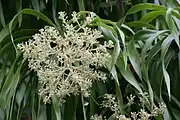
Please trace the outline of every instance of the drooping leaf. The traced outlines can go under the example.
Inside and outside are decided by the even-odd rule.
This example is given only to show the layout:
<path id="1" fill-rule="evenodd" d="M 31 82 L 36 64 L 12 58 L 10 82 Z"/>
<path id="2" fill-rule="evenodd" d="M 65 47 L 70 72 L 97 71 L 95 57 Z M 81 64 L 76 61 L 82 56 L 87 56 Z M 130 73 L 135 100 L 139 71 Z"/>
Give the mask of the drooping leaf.
<path id="1" fill-rule="evenodd" d="M 22 0 L 16 0 L 16 4 L 17 12 L 21 11 L 22 9 Z M 22 22 L 22 15 L 21 13 L 18 17 L 19 27 L 21 26 Z"/>
<path id="2" fill-rule="evenodd" d="M 140 21 L 131 21 L 133 22 L 128 22 L 127 25 L 131 27 L 139 28 L 146 27 L 150 29 L 155 29 L 155 26 L 151 24 L 146 23 L 148 22 Z"/>
<path id="3" fill-rule="evenodd" d="M 116 26 L 115 26 L 118 32 L 118 36 L 121 36 L 119 37 L 122 42 L 123 46 L 123 51 L 122 52 L 125 65 L 125 69 L 127 66 L 127 52 L 125 40 L 125 35 L 121 29 Z"/>
<path id="4" fill-rule="evenodd" d="M 139 84 L 135 78 L 132 73 L 127 66 L 127 69 L 124 68 L 125 65 L 123 60 L 119 57 L 117 61 L 116 65 L 119 70 L 124 78 L 133 86 L 142 94 L 143 93 L 141 88 Z"/>
<path id="5" fill-rule="evenodd" d="M 163 42 L 161 46 L 161 55 L 162 65 L 163 73 L 166 85 L 169 97 L 169 100 L 171 96 L 170 89 L 170 78 L 168 72 L 166 70 L 165 66 L 164 59 L 169 47 L 171 44 L 173 40 L 174 39 L 172 34 L 170 34 Z"/>
<path id="6" fill-rule="evenodd" d="M 160 10 L 165 11 L 168 9 L 165 7 L 160 5 L 149 3 L 140 3 L 142 4 L 138 4 L 134 6 L 130 9 L 128 10 L 127 15 L 131 14 L 144 10 Z"/>
<path id="7" fill-rule="evenodd" d="M 161 49 L 161 47 L 162 41 L 160 41 L 155 45 L 154 45 L 152 49 L 148 52 L 147 61 L 147 65 L 149 65 L 149 64 L 152 60 L 155 55 L 157 55 L 157 54 Z"/>
<path id="8" fill-rule="evenodd" d="M 169 8 L 166 13 L 166 21 L 171 32 L 180 50 L 179 36 L 179 31 L 178 31 L 174 22 L 172 18 L 171 13 L 173 9 L 171 8 Z"/>
<path id="9" fill-rule="evenodd" d="M 137 31 L 135 35 L 134 34 L 134 39 L 135 43 L 137 41 L 142 41 L 147 39 L 154 35 L 157 31 L 153 30 L 145 29 L 146 30 L 141 30 Z"/>
<path id="10" fill-rule="evenodd" d="M 155 19 L 159 16 L 161 15 L 165 15 L 166 13 L 166 11 L 162 11 L 158 10 L 157 11 L 153 11 L 148 13 L 145 15 L 141 17 L 141 21 L 148 23 Z"/>
<path id="11" fill-rule="evenodd" d="M 19 88 L 16 93 L 16 101 L 18 105 L 19 108 L 20 106 L 20 105 L 24 96 L 26 88 L 27 87 L 26 84 L 22 83 L 19 87 Z"/>
<path id="12" fill-rule="evenodd" d="M 121 27 L 126 29 L 132 33 L 134 35 L 135 34 L 133 30 L 128 26 L 124 24 L 122 24 Z"/>
<path id="13" fill-rule="evenodd" d="M 5 27 L 6 25 L 4 15 L 2 5 L 1 0 L 0 2 L 0 18 L 2 26 Z"/>
<path id="14" fill-rule="evenodd" d="M 142 76 L 140 64 L 140 53 L 139 55 L 134 45 L 134 42 L 130 42 L 127 46 L 128 54 L 129 59 L 135 71 L 141 80 L 142 80 Z"/>
<path id="15" fill-rule="evenodd" d="M 115 37 L 112 33 L 112 32 L 107 29 L 103 27 L 100 27 L 100 28 L 105 36 L 107 38 L 105 39 L 112 40 L 113 41 L 115 45 L 114 44 L 114 49 L 112 55 L 111 70 L 112 68 L 116 63 L 117 60 L 120 53 L 120 49 L 121 50 L 118 38 Z"/>
<path id="16" fill-rule="evenodd" d="M 111 71 L 111 73 L 112 75 L 115 80 L 115 87 L 116 95 L 119 105 L 121 115 L 122 114 L 124 114 L 124 107 L 122 93 L 120 87 L 120 85 L 118 79 L 117 72 L 115 67 L 114 65 Z"/>

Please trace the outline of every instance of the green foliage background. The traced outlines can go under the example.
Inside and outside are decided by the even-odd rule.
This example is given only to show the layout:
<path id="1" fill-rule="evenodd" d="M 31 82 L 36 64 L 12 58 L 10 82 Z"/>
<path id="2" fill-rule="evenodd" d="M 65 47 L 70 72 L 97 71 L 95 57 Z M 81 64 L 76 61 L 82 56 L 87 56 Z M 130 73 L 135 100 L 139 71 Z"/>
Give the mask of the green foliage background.
<path id="1" fill-rule="evenodd" d="M 0 108 L 0 120 L 19 120 L 23 119 L 42 120 L 83 120 L 83 105 L 85 108 L 87 120 L 94 114 L 105 114 L 111 117 L 112 113 L 99 107 L 103 94 L 108 93 L 115 94 L 120 105 L 121 113 L 128 115 L 129 111 L 124 107 L 127 102 L 126 97 L 131 94 L 136 95 L 140 93 L 147 92 L 149 96 L 150 106 L 146 105 L 147 109 L 150 109 L 152 105 L 162 101 L 166 102 L 167 110 L 164 115 L 153 119 L 162 120 L 180 120 L 180 91 L 178 88 L 180 84 L 180 47 L 179 43 L 180 29 L 180 5 L 179 0 L 123 0 L 0 0 L 0 18 L 1 22 L 0 27 Z M 62 107 L 58 106 L 58 101 L 53 101 L 53 104 L 43 104 L 37 93 L 37 86 L 38 86 L 36 74 L 28 69 L 27 65 L 27 61 L 23 59 L 22 54 L 18 53 L 15 46 L 19 43 L 30 39 L 38 30 L 46 25 L 50 25 L 55 27 L 62 32 L 61 23 L 57 18 L 57 11 L 66 11 L 70 15 L 74 11 L 85 11 L 83 10 L 95 12 L 100 18 L 96 21 L 94 21 L 94 27 L 98 27 L 103 33 L 106 39 L 111 39 L 114 43 L 116 47 L 112 51 L 113 60 L 108 64 L 111 64 L 111 69 L 108 70 L 109 76 L 106 83 L 99 82 L 93 84 L 91 91 L 91 95 L 89 99 L 85 99 L 84 104 L 81 100 L 79 96 L 67 98 L 66 102 Z"/>

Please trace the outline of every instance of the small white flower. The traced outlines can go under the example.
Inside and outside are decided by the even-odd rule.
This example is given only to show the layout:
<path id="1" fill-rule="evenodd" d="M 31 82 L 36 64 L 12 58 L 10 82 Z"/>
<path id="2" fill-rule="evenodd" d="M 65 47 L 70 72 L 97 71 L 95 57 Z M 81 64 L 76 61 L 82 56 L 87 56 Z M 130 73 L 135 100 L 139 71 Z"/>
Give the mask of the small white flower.
<path id="1" fill-rule="evenodd" d="M 100 45 L 98 38 L 103 37 L 100 31 L 89 28 L 84 25 L 86 24 L 80 24 L 78 21 L 78 15 L 73 11 L 72 18 L 73 16 L 73 21 L 77 23 L 78 27 L 71 23 L 70 25 L 65 12 L 59 12 L 59 19 L 62 19 L 65 30 L 64 37 L 61 36 L 58 30 L 53 27 L 49 26 L 45 26 L 44 29 L 39 30 L 40 33 L 33 34 L 33 39 L 26 42 L 18 45 L 19 49 L 23 51 L 23 56 L 28 59 L 29 63 L 28 67 L 32 70 L 36 71 L 39 78 L 39 95 L 43 97 L 44 102 L 51 102 L 51 97 L 55 95 L 55 96 L 59 98 L 60 102 L 64 102 L 64 99 L 66 96 L 82 94 L 86 97 L 89 96 L 89 89 L 94 81 L 102 80 L 106 79 L 106 75 L 102 72 L 95 69 L 98 67 L 105 67 L 105 64 L 110 56 L 110 54 L 108 53 L 105 45 Z"/>

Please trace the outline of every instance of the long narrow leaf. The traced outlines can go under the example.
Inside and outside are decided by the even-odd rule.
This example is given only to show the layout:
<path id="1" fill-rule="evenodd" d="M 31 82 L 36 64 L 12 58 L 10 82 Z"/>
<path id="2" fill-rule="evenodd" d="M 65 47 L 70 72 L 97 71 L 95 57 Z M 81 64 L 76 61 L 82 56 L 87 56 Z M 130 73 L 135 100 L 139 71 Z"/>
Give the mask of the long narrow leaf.
<path id="1" fill-rule="evenodd" d="M 133 42 L 130 42 L 127 46 L 128 53 L 129 59 L 135 71 L 141 80 L 142 80 L 142 76 L 140 64 L 140 56 L 137 51 L 135 47 Z"/>
<path id="2" fill-rule="evenodd" d="M 1 0 L 0 1 L 0 18 L 2 26 L 5 27 L 6 25 L 4 16 L 3 12 L 3 8 L 2 5 Z"/>
<path id="3" fill-rule="evenodd" d="M 54 95 L 52 98 L 52 104 L 56 115 L 56 119 L 59 120 L 61 120 L 61 113 L 59 103 L 56 97 Z"/>
<path id="4" fill-rule="evenodd" d="M 129 69 L 128 67 L 125 71 L 124 65 L 125 67 L 125 65 L 122 59 L 119 57 L 117 61 L 116 65 L 124 78 L 133 86 L 142 94 L 143 93 L 141 88 L 139 84 L 136 79 L 135 79 L 133 75 Z"/>
<path id="5" fill-rule="evenodd" d="M 118 38 L 115 37 L 112 33 L 112 32 L 107 29 L 103 27 L 100 27 L 100 28 L 103 32 L 103 33 L 108 40 L 112 40 L 113 41 L 115 45 L 114 50 L 112 55 L 112 59 L 111 68 L 112 70 L 112 68 L 116 63 L 117 60 L 120 53 L 120 49 L 121 50 Z"/>
<path id="6" fill-rule="evenodd" d="M 166 21 L 168 25 L 170 30 L 171 30 L 171 34 L 172 33 L 175 40 L 180 50 L 179 34 L 179 31 L 178 31 L 174 22 L 172 18 L 171 13 L 173 9 L 171 8 L 169 8 L 166 13 Z"/>
<path id="7" fill-rule="evenodd" d="M 165 10 L 166 12 L 167 8 L 160 5 L 158 5 L 150 3 L 141 3 L 143 4 L 138 4 L 133 7 L 132 8 L 128 10 L 127 15 L 131 14 L 144 10 L 163 10 L 164 11 Z"/>
<path id="8" fill-rule="evenodd" d="M 165 15 L 166 13 L 166 11 L 162 11 L 158 10 L 159 11 L 153 11 L 146 14 L 147 15 L 142 16 L 141 21 L 148 23 L 155 19 L 159 16 L 161 15 Z"/>
<path id="9" fill-rule="evenodd" d="M 170 89 L 170 79 L 169 75 L 166 70 L 165 66 L 164 59 L 169 47 L 173 40 L 173 36 L 171 33 L 163 42 L 161 46 L 161 55 L 162 65 L 163 73 L 166 85 L 169 97 L 169 100 L 171 96 Z"/>
<path id="10" fill-rule="evenodd" d="M 16 0 L 16 4 L 17 12 L 21 11 L 22 9 L 22 0 Z M 21 13 L 18 17 L 19 27 L 21 26 L 22 22 L 22 15 Z"/>

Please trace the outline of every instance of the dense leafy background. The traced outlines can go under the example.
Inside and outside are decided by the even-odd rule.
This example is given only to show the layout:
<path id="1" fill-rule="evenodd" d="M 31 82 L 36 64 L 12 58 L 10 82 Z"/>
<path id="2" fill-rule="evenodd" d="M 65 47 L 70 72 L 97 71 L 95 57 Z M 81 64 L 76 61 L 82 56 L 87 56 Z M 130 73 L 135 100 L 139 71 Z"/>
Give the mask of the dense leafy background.
<path id="1" fill-rule="evenodd" d="M 180 96 L 178 87 L 180 83 L 180 47 L 179 43 L 180 25 L 180 15 L 179 0 L 124 0 L 126 1 L 118 0 L 0 0 L 0 30 L 0 120 L 30 119 L 35 120 L 76 120 L 83 120 L 83 106 L 85 106 L 87 120 L 94 114 L 105 114 L 111 117 L 111 113 L 104 109 L 100 108 L 99 104 L 101 103 L 102 97 L 105 93 L 111 93 L 115 94 L 120 104 L 121 112 L 126 115 L 129 111 L 123 108 L 127 102 L 126 96 L 127 98 L 130 94 L 137 95 L 142 92 L 147 92 L 150 97 L 151 105 L 156 104 L 161 101 L 165 102 L 167 106 L 167 110 L 163 116 L 156 118 L 158 120 L 164 119 L 169 120 L 180 120 Z M 37 93 L 37 86 L 38 86 L 36 74 L 28 69 L 27 65 L 27 61 L 23 59 L 21 54 L 16 50 L 16 44 L 27 40 L 41 28 L 47 25 L 52 25 L 62 32 L 61 23 L 57 18 L 57 11 L 65 11 L 70 15 L 74 11 L 83 11 L 85 10 L 95 12 L 101 19 L 94 21 L 94 25 L 98 26 L 105 36 L 105 38 L 113 40 L 115 47 L 112 53 L 113 59 L 110 63 L 109 76 L 106 83 L 94 83 L 91 92 L 91 97 L 82 102 L 79 96 L 67 98 L 67 102 L 60 108 L 55 100 L 52 104 L 43 104 Z"/>

